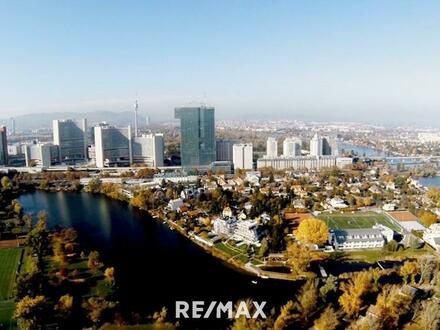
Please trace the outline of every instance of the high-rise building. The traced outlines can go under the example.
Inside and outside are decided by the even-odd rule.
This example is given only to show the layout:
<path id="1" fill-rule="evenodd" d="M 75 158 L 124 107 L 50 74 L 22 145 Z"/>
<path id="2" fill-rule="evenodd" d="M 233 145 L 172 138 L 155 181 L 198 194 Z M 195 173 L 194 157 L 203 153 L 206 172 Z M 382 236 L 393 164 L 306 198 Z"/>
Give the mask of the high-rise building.
<path id="1" fill-rule="evenodd" d="M 292 157 L 299 156 L 301 155 L 302 141 L 298 138 L 291 137 L 287 137 L 283 142 L 283 156 L 286 157 Z"/>
<path id="2" fill-rule="evenodd" d="M 8 165 L 8 155 L 7 136 L 7 130 L 6 126 L 0 126 L 0 165 Z"/>
<path id="3" fill-rule="evenodd" d="M 278 146 L 277 139 L 272 137 L 270 137 L 267 139 L 266 156 L 266 157 L 270 158 L 279 156 L 278 155 Z"/>
<path id="4" fill-rule="evenodd" d="M 253 168 L 253 145 L 251 144 L 234 144 L 233 147 L 233 159 L 234 169 L 241 169 L 252 170 Z"/>
<path id="5" fill-rule="evenodd" d="M 87 159 L 87 121 L 84 119 L 78 121 L 67 119 L 69 120 L 53 120 L 53 144 L 58 146 L 59 154 L 59 161 L 66 163 L 73 163 L 77 161 L 83 161 Z"/>
<path id="6" fill-rule="evenodd" d="M 183 167 L 189 167 L 203 165 L 209 165 L 214 162 L 216 157 L 215 134 L 215 111 L 213 107 L 200 106 L 198 107 L 181 107 L 175 109 L 175 118 L 180 120 L 181 144 L 181 163 Z"/>
<path id="7" fill-rule="evenodd" d="M 323 155 L 327 155 L 338 156 L 339 154 L 338 146 L 336 138 L 332 137 L 323 137 L 322 140 L 322 153 Z"/>
<path id="8" fill-rule="evenodd" d="M 105 124 L 94 127 L 95 147 L 96 166 L 100 168 L 115 166 L 129 166 L 132 162 L 132 136 L 131 127 L 123 128 L 118 128 Z"/>
<path id="9" fill-rule="evenodd" d="M 310 141 L 310 156 L 322 156 L 323 154 L 323 147 L 322 138 L 316 133 Z"/>
<path id="10" fill-rule="evenodd" d="M 232 161 L 233 159 L 233 149 L 234 141 L 230 140 L 217 140 L 216 143 L 216 160 L 219 161 Z"/>
<path id="11" fill-rule="evenodd" d="M 153 167 L 159 167 L 163 166 L 164 160 L 164 141 L 163 134 L 145 134 L 141 136 L 134 137 L 132 150 L 134 163 L 142 163 L 148 166 Z"/>

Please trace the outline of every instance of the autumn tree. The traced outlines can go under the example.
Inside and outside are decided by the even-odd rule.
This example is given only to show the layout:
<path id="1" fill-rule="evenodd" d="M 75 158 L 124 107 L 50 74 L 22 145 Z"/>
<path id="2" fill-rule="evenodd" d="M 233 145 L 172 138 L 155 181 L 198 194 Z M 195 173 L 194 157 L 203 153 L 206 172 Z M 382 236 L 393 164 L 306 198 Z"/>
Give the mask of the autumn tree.
<path id="1" fill-rule="evenodd" d="M 437 216 L 433 213 L 429 211 L 423 211 L 419 217 L 420 220 L 422 224 L 423 224 L 427 227 L 428 227 L 437 222 Z"/>
<path id="2" fill-rule="evenodd" d="M 83 301 L 82 307 L 87 311 L 87 315 L 90 320 L 91 321 L 96 324 L 97 324 L 104 321 L 103 319 L 104 313 L 112 309 L 117 305 L 113 302 L 108 301 L 102 298 L 93 297 L 89 297 L 84 303 Z"/>
<path id="3" fill-rule="evenodd" d="M 115 272 L 114 267 L 109 267 L 105 269 L 104 274 L 105 278 L 107 282 L 111 286 L 113 286 L 115 281 Z"/>
<path id="4" fill-rule="evenodd" d="M 100 255 L 98 251 L 91 251 L 88 257 L 88 266 L 92 271 L 96 271 L 100 266 L 101 268 Z"/>
<path id="5" fill-rule="evenodd" d="M 307 247 L 301 245 L 297 243 L 293 243 L 288 246 L 286 252 L 287 264 L 290 266 L 292 273 L 296 275 L 300 275 L 306 272 L 310 264 L 314 258 L 314 253 Z"/>
<path id="6" fill-rule="evenodd" d="M 337 328 L 340 322 L 339 322 L 337 314 L 335 310 L 331 307 L 327 307 L 321 314 L 319 318 L 315 320 L 313 328 L 315 330 L 333 330 Z"/>
<path id="7" fill-rule="evenodd" d="M 360 310 L 363 305 L 363 299 L 366 294 L 372 289 L 373 281 L 371 274 L 367 271 L 357 273 L 350 279 L 346 282 L 342 282 L 340 286 L 343 293 L 339 298 L 339 302 L 342 308 L 346 314 L 350 317 L 357 316 Z"/>
<path id="8" fill-rule="evenodd" d="M 45 302 L 46 298 L 42 295 L 39 295 L 35 297 L 26 296 L 22 299 L 17 302 L 14 313 L 14 318 L 17 319 L 20 329 L 37 329 L 42 327 L 42 319 L 44 315 Z"/>
<path id="9" fill-rule="evenodd" d="M 319 219 L 313 218 L 307 218 L 301 222 L 295 234 L 296 238 L 303 243 L 310 244 L 316 244 L 320 245 L 324 243 L 328 240 L 328 234 L 329 230 L 325 222 Z"/>
<path id="10" fill-rule="evenodd" d="M 414 261 L 408 260 L 407 259 L 402 266 L 399 271 L 401 276 L 404 278 L 405 283 L 409 283 L 409 279 L 413 284 L 415 281 L 416 276 L 419 274 L 419 266 L 417 262 L 418 261 L 412 260 Z"/>
<path id="11" fill-rule="evenodd" d="M 440 329 L 440 303 L 436 300 L 430 300 L 421 302 L 421 306 L 418 310 L 415 315 L 415 321 L 412 328 L 419 330 L 435 330 Z"/>
<path id="12" fill-rule="evenodd" d="M 394 329 L 399 328 L 399 319 L 409 311 L 412 298 L 408 295 L 402 294 L 400 286 L 385 286 L 382 292 L 378 296 L 376 304 L 370 308 L 371 312 L 375 315 L 378 322 L 382 328 L 387 329 Z"/>

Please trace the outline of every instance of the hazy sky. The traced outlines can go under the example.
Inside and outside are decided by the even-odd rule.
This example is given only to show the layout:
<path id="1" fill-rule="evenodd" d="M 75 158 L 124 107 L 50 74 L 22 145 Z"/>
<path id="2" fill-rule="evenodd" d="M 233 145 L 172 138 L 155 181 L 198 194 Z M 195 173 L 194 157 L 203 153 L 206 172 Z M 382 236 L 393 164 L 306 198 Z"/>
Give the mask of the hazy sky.
<path id="1" fill-rule="evenodd" d="M 259 117 L 312 119 L 316 120 L 337 119 L 377 121 L 385 120 L 406 121 L 413 119 L 429 122 L 440 121 L 440 1 L 291 1 L 227 1 L 188 1 L 134 1 L 86 0 L 20 1 L 0 1 L 0 117 L 36 112 L 62 111 L 121 110 L 131 109 L 134 98 L 138 93 L 142 112 L 148 112 L 152 118 L 172 119 L 174 106 L 206 100 L 217 108 L 217 118 Z"/>

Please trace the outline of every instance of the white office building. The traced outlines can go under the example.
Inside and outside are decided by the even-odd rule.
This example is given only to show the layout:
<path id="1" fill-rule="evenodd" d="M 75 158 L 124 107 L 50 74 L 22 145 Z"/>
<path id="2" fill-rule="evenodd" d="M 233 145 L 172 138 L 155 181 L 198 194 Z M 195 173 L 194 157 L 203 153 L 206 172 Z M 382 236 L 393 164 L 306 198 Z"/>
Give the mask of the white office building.
<path id="1" fill-rule="evenodd" d="M 321 137 L 317 134 L 316 133 L 310 141 L 310 156 L 322 156 L 323 154 L 323 142 Z"/>
<path id="2" fill-rule="evenodd" d="M 216 160 L 219 161 L 233 161 L 233 149 L 234 141 L 230 140 L 217 140 L 216 143 Z"/>
<path id="3" fill-rule="evenodd" d="M 232 235 L 233 235 L 237 226 L 237 220 L 234 216 L 230 218 L 218 218 L 213 221 L 213 232 L 217 235 L 224 237 L 228 237 Z"/>
<path id="4" fill-rule="evenodd" d="M 40 167 L 47 167 L 52 166 L 53 160 L 57 158 L 59 152 L 58 147 L 52 144 L 46 143 L 37 143 L 35 144 L 29 144 L 24 147 L 25 161 L 27 167 L 35 166 Z"/>
<path id="5" fill-rule="evenodd" d="M 233 159 L 234 169 L 239 169 L 252 170 L 253 168 L 253 145 L 251 144 L 234 144 L 233 147 Z"/>
<path id="6" fill-rule="evenodd" d="M 132 136 L 131 127 L 123 128 L 118 128 L 105 124 L 103 124 L 94 128 L 95 148 L 96 166 L 99 168 L 117 166 L 129 166 L 132 162 Z"/>
<path id="7" fill-rule="evenodd" d="M 267 139 L 266 156 L 268 158 L 278 157 L 278 143 L 276 138 L 270 137 Z"/>
<path id="8" fill-rule="evenodd" d="M 145 134 L 141 136 L 135 137 L 134 136 L 132 149 L 133 157 L 133 163 L 141 163 L 151 167 L 159 167 L 163 166 L 164 162 L 164 139 L 163 134 Z"/>
<path id="9" fill-rule="evenodd" d="M 287 137 L 283 142 L 283 156 L 286 157 L 290 157 L 301 156 L 301 153 L 302 143 L 301 139 L 292 137 Z"/>
<path id="10" fill-rule="evenodd" d="M 87 121 L 84 119 L 78 121 L 68 119 L 70 120 L 53 120 L 53 144 L 58 146 L 58 150 L 59 154 L 58 158 L 61 163 L 74 163 L 78 161 L 83 161 L 87 159 Z"/>

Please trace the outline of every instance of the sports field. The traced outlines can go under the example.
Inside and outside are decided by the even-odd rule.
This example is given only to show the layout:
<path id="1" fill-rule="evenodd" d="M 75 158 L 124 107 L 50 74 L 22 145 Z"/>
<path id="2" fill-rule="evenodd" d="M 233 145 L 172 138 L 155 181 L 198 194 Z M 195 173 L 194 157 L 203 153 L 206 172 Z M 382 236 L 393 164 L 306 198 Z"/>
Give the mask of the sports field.
<path id="1" fill-rule="evenodd" d="M 15 280 L 16 273 L 22 250 L 21 248 L 9 248 L 7 249 L 0 249 L 0 300 L 3 300 L 11 298 Z"/>
<path id="2" fill-rule="evenodd" d="M 370 228 L 377 224 L 382 224 L 398 232 L 400 228 L 383 215 L 373 212 L 357 212 L 355 213 L 321 213 L 318 217 L 326 222 L 328 227 L 331 229 L 347 229 L 366 228 Z"/>

